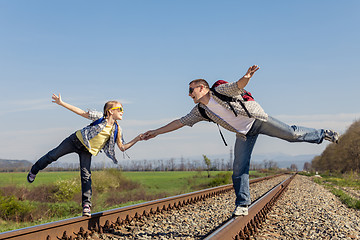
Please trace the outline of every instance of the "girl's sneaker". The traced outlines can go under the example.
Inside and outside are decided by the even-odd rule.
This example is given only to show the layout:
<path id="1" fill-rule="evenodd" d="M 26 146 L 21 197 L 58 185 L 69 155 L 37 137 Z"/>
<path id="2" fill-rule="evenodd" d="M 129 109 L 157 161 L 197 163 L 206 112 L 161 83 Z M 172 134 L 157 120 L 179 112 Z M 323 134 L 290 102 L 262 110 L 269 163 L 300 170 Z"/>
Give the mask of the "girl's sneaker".
<path id="1" fill-rule="evenodd" d="M 30 184 L 31 183 L 35 180 L 36 174 L 34 174 L 30 171 L 27 176 L 27 180 Z"/>
<path id="2" fill-rule="evenodd" d="M 85 205 L 83 208 L 83 216 L 85 216 L 90 217 L 91 215 L 91 209 L 89 205 Z"/>

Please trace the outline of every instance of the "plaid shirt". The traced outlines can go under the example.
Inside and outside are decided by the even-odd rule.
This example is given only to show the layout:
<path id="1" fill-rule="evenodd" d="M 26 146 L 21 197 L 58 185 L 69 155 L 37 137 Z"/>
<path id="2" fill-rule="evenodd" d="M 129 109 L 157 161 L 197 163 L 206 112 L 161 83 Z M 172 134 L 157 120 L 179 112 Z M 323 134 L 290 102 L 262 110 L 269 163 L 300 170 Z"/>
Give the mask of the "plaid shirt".
<path id="1" fill-rule="evenodd" d="M 103 121 L 98 124 L 93 126 L 89 125 L 80 130 L 81 133 L 83 138 L 84 143 L 86 147 L 91 148 L 90 145 L 89 140 L 91 139 L 100 133 L 105 127 L 107 123 L 106 119 L 103 120 Z M 116 141 L 114 138 L 114 131 L 112 131 L 112 132 L 109 139 L 105 144 L 103 148 L 105 154 L 116 164 L 118 163 L 118 162 L 115 156 L 115 145 Z M 89 118 L 93 121 L 94 121 L 102 117 L 103 117 L 103 113 L 91 110 L 89 110 Z M 120 134 L 121 132 L 120 125 L 118 131 Z"/>
<path id="2" fill-rule="evenodd" d="M 253 101 L 247 101 L 245 102 L 241 96 L 241 93 L 243 93 L 243 89 L 239 89 L 237 85 L 237 81 L 232 83 L 222 84 L 216 87 L 216 91 L 224 95 L 233 97 L 237 99 L 242 100 L 247 109 L 250 113 L 253 118 L 258 119 L 263 121 L 267 121 L 268 116 L 257 102 Z M 215 114 L 205 105 L 199 102 L 199 106 L 204 109 L 208 117 L 221 126 L 229 131 L 234 132 L 239 136 L 245 138 L 244 134 L 240 133 L 233 127 Z M 198 109 L 198 106 L 195 106 L 190 113 L 180 118 L 180 122 L 185 125 L 192 127 L 196 123 L 202 121 L 209 121 L 202 116 Z M 236 102 L 232 102 L 231 104 L 238 115 L 242 115 L 248 117 L 247 113 L 245 111 L 242 107 L 240 103 Z M 218 103 L 225 108 L 232 112 L 232 111 L 228 103 L 223 101 L 217 97 L 210 91 L 212 98 Z"/>

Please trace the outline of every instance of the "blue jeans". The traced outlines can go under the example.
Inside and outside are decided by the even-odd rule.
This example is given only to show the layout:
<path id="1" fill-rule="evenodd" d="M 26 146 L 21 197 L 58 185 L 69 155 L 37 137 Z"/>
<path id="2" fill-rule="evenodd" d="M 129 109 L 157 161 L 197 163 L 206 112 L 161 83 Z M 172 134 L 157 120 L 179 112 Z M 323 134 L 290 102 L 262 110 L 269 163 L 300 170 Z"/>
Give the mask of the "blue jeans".
<path id="1" fill-rule="evenodd" d="M 91 154 L 80 141 L 76 136 L 76 134 L 74 133 L 60 143 L 60 145 L 52 150 L 42 157 L 32 166 L 31 171 L 33 174 L 37 174 L 41 170 L 45 168 L 50 164 L 55 161 L 59 158 L 67 154 L 72 153 L 76 153 L 79 155 L 80 163 L 81 180 L 82 196 L 82 207 L 86 204 L 91 205 L 92 188 L 91 187 L 91 172 L 90 168 L 91 164 Z"/>
<path id="2" fill-rule="evenodd" d="M 264 122 L 260 120 L 255 120 L 252 127 L 246 136 L 246 140 L 239 138 L 236 139 L 234 150 L 235 156 L 233 166 L 233 173 L 232 177 L 234 190 L 235 190 L 236 198 L 235 205 L 250 205 L 251 201 L 249 187 L 249 173 L 250 159 L 256 141 L 259 134 L 263 134 L 269 136 L 279 138 L 291 142 L 304 142 L 320 144 L 324 138 L 324 129 L 316 129 L 303 127 L 294 125 L 290 126 L 274 118 L 269 116 L 268 121 Z"/>

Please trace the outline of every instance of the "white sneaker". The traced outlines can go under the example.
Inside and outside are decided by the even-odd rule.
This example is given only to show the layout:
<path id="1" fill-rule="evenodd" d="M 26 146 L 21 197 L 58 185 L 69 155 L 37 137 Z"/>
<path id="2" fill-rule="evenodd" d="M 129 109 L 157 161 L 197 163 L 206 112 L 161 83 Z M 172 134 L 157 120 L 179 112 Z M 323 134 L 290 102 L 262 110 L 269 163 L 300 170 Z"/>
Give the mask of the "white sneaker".
<path id="1" fill-rule="evenodd" d="M 234 216 L 243 216 L 248 215 L 248 207 L 246 206 L 242 206 L 238 205 L 238 207 L 237 205 L 233 213 Z"/>
<path id="2" fill-rule="evenodd" d="M 324 135 L 324 139 L 337 144 L 339 141 L 339 134 L 337 132 L 330 130 L 325 130 Z"/>
<path id="3" fill-rule="evenodd" d="M 83 216 L 91 217 L 91 209 L 89 205 L 87 203 L 83 208 Z"/>
<path id="4" fill-rule="evenodd" d="M 36 175 L 37 174 L 34 174 L 30 171 L 27 176 L 27 181 L 30 183 L 34 182 Z"/>

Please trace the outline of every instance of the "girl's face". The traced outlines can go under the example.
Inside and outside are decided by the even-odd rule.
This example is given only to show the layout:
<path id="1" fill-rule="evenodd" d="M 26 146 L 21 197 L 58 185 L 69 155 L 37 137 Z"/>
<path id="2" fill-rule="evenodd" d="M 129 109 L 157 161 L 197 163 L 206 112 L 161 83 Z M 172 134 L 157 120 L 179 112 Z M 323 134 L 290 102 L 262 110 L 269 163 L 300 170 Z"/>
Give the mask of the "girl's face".
<path id="1" fill-rule="evenodd" d="M 122 120 L 123 110 L 123 108 L 121 104 L 119 103 L 114 106 L 115 107 L 110 108 L 109 112 L 113 119 L 116 120 Z"/>

